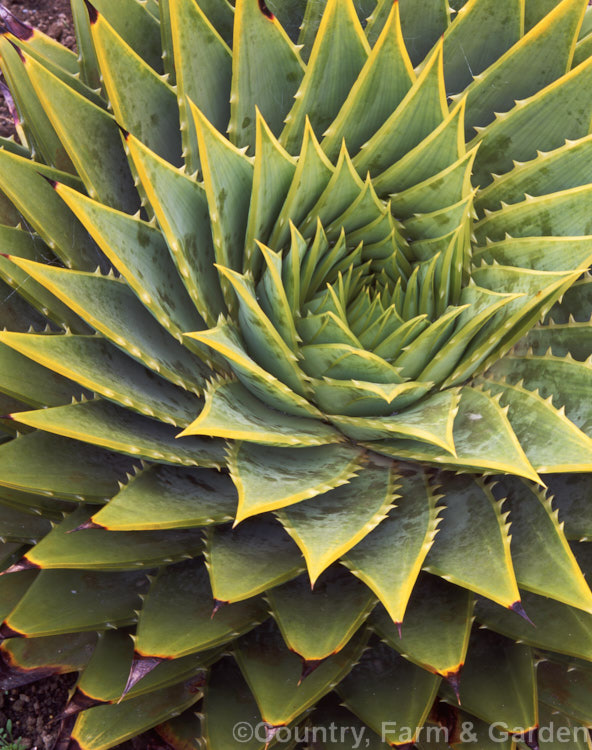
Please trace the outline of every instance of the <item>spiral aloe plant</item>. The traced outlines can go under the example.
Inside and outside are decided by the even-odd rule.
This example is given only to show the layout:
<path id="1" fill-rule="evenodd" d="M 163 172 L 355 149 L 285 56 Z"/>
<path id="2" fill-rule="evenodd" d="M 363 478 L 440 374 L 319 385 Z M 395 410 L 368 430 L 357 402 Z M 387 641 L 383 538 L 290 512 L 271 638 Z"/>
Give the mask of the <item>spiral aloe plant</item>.
<path id="1" fill-rule="evenodd" d="M 581 0 L 438 0 L 266 0 L 72 0 L 79 57 L 0 8 L 2 89 L 14 115 L 19 140 L 2 139 L 0 154 L 0 273 L 4 332 L 0 333 L 0 638 L 0 683 L 7 689 L 53 673 L 80 672 L 62 722 L 63 749 L 104 750 L 154 725 L 177 748 L 356 748 L 354 728 L 368 747 L 436 747 L 423 730 L 441 725 L 459 747 L 537 747 L 538 728 L 551 720 L 571 736 L 569 748 L 590 748 L 589 737 L 570 730 L 592 725 L 592 502 L 592 207 L 592 13 Z M 491 738 L 492 721 L 508 729 L 505 739 Z"/>

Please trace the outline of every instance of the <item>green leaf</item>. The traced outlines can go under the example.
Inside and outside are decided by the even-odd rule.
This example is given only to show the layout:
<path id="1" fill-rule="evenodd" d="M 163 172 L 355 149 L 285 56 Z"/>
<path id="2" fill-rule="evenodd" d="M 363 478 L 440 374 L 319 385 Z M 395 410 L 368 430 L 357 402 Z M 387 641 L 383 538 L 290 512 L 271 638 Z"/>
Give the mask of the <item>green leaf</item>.
<path id="1" fill-rule="evenodd" d="M 523 99 L 536 93 L 562 76 L 570 67 L 574 40 L 577 35 L 585 9 L 585 0 L 562 0 L 554 10 L 524 36 L 471 84 L 467 90 L 467 127 L 484 126 L 491 122 L 495 112 L 505 113 L 513 108 L 516 99 Z M 525 65 L 530 72 L 524 76 Z"/>
<path id="2" fill-rule="evenodd" d="M 366 651 L 352 671 L 339 685 L 338 690 L 344 705 L 392 746 L 411 744 L 415 741 L 417 731 L 424 723 L 429 713 L 437 693 L 440 678 L 406 660 L 383 642 L 374 648 Z"/>
<path id="3" fill-rule="evenodd" d="M 104 265 L 104 257 L 90 238 L 82 226 L 55 193 L 52 187 L 44 177 L 78 186 L 78 180 L 73 181 L 67 174 L 48 168 L 0 148 L 0 188 L 15 205 L 32 227 L 67 267 L 88 270 L 94 269 L 99 265 Z"/>
<path id="4" fill-rule="evenodd" d="M 345 434 L 358 440 L 372 440 L 392 436 L 407 437 L 429 443 L 454 454 L 455 448 L 453 440 L 453 426 L 460 398 L 460 392 L 455 389 L 450 389 L 436 393 L 392 416 L 369 419 L 331 416 L 331 419 Z"/>
<path id="5" fill-rule="evenodd" d="M 236 490 L 226 475 L 209 469 L 188 469 L 162 465 L 150 467 L 144 470 L 118 493 L 104 508 L 92 516 L 92 522 L 111 531 L 153 530 L 198 527 L 227 522 L 234 518 L 236 503 Z"/>
<path id="6" fill-rule="evenodd" d="M 521 0 L 471 0 L 465 3 L 444 35 L 444 73 L 448 91 L 453 93 L 460 92 L 472 82 L 474 76 L 481 74 L 512 46 L 519 41 L 523 33 L 523 4 Z M 481 33 L 487 27 L 487 34 Z"/>
<path id="7" fill-rule="evenodd" d="M 17 542 L 21 544 L 35 544 L 49 532 L 51 531 L 51 525 L 50 520 L 43 517 L 42 518 L 25 511 L 29 509 L 15 508 L 4 503 L 4 498 L 0 497 L 0 539 L 4 542 Z"/>
<path id="8" fill-rule="evenodd" d="M 132 471 L 134 463 L 127 457 L 76 441 L 41 432 L 21 436 L 0 447 L 0 485 L 5 487 L 76 500 L 94 499 L 99 501 L 110 498 L 118 490 L 118 481 L 126 479 L 126 472 Z"/>
<path id="9" fill-rule="evenodd" d="M 214 604 L 206 570 L 202 559 L 197 559 L 162 568 L 151 586 L 140 614 L 135 642 L 135 652 L 144 657 L 177 658 L 216 647 L 251 629 L 268 615 L 259 600 L 226 605 L 212 616 Z"/>
<path id="10" fill-rule="evenodd" d="M 157 376 L 133 360 L 100 336 L 45 335 L 23 334 L 5 331 L 0 333 L 0 341 L 34 361 L 120 405 L 176 426 L 185 426 L 191 422 L 195 415 L 202 407 L 202 401 L 194 394 L 184 390 Z M 44 386 L 37 393 L 45 391 L 52 379 L 44 369 Z"/>
<path id="11" fill-rule="evenodd" d="M 135 610 L 140 602 L 139 596 L 146 591 L 148 581 L 144 572 L 111 572 L 82 570 L 48 570 L 41 571 L 24 596 L 5 621 L 5 625 L 23 636 L 35 637 L 119 627 L 135 621 Z"/>
<path id="12" fill-rule="evenodd" d="M 559 511 L 560 524 L 564 524 L 564 532 L 567 539 L 574 540 L 580 540 L 584 537 L 592 536 L 592 517 L 590 516 L 592 509 L 588 501 L 591 489 L 590 484 L 592 477 L 587 474 L 577 474 L 561 473 L 545 477 L 545 482 L 551 494 L 553 504 Z"/>
<path id="13" fill-rule="evenodd" d="M 274 15 L 265 13 L 257 0 L 238 0 L 235 7 L 232 70 L 231 114 L 228 132 L 232 142 L 240 146 L 255 146 L 255 123 L 257 107 L 273 132 L 277 135 L 281 132 L 285 118 L 292 106 L 292 101 L 304 74 L 304 66 L 296 48 Z"/>
<path id="14" fill-rule="evenodd" d="M 182 173 L 130 135 L 127 139 L 127 145 L 145 193 L 155 214 L 181 278 L 201 317 L 209 324 L 215 323 L 218 315 L 227 310 L 222 296 L 219 277 L 214 267 L 215 255 L 210 224 L 209 210 L 205 191 L 198 182 Z"/>
<path id="15" fill-rule="evenodd" d="M 201 327 L 202 321 L 182 282 L 167 246 L 159 230 L 140 219 L 118 211 L 92 200 L 65 186 L 57 185 L 55 190 L 77 217 L 109 259 L 126 280 L 140 301 L 170 334 L 181 340 L 183 332 Z"/>
<path id="16" fill-rule="evenodd" d="M 177 429 L 156 420 L 132 413 L 127 410 L 105 401 L 97 400 L 28 412 L 20 412 L 12 416 L 19 422 L 59 435 L 135 456 L 167 463 L 220 468 L 224 462 L 224 446 L 223 441 L 196 439 L 177 441 Z"/>
<path id="17" fill-rule="evenodd" d="M 522 642 L 530 646 L 549 650 L 587 660 L 592 662 L 592 616 L 575 608 L 567 606 L 549 598 L 546 598 L 524 591 L 522 601 L 529 618 L 536 624 L 536 628 L 515 613 L 506 610 L 486 600 L 478 600 L 475 610 L 476 619 L 482 625 L 511 639 Z"/>
<path id="18" fill-rule="evenodd" d="M 538 196 L 565 190 L 587 184 L 589 176 L 584 168 L 592 148 L 592 136 L 585 136 L 576 140 L 567 140 L 563 146 L 546 151 L 539 150 L 534 158 L 526 162 L 515 161 L 513 169 L 503 175 L 494 177 L 493 182 L 478 193 L 474 205 L 481 216 L 485 209 L 496 210 L 502 206 L 502 201 L 507 204 L 520 202 L 526 194 Z M 552 243 L 553 241 L 566 242 L 563 238 L 548 237 L 544 241 Z M 487 139 L 484 137 L 483 149 L 487 148 Z"/>
<path id="19" fill-rule="evenodd" d="M 3 674 L 3 683 L 7 688 L 20 686 L 45 677 L 73 672 L 83 669 L 89 661 L 97 640 L 97 634 L 93 631 L 44 637 L 26 638 L 11 638 L 0 644 L 0 657 L 7 670 Z"/>
<path id="20" fill-rule="evenodd" d="M 512 534 L 511 551 L 516 577 L 521 588 L 555 599 L 588 612 L 592 612 L 592 593 L 569 546 L 550 501 L 542 493 L 521 480 L 503 480 L 499 491 L 507 495 L 505 509 L 509 510 Z M 533 549 L 537 549 L 536 560 L 532 556 Z"/>
<path id="21" fill-rule="evenodd" d="M 49 258 L 53 260 L 51 252 L 39 236 L 21 229 L 0 225 L 0 276 L 25 300 L 47 318 L 58 325 L 68 327 L 75 333 L 86 333 L 90 331 L 87 325 L 63 303 L 14 264 L 9 257 L 4 257 L 4 253 L 40 262 Z M 12 321 L 7 318 L 6 325 L 13 330 L 17 328 L 19 324 L 12 325 Z"/>
<path id="22" fill-rule="evenodd" d="M 233 324 L 221 319 L 216 327 L 208 330 L 186 334 L 189 348 L 191 348 L 191 340 L 194 339 L 207 346 L 219 354 L 229 365 L 239 380 L 246 386 L 249 391 L 260 399 L 267 405 L 291 415 L 305 417 L 320 417 L 320 412 L 310 402 L 293 391 L 286 385 L 252 359 L 247 351 L 239 333 Z"/>
<path id="23" fill-rule="evenodd" d="M 585 670 L 570 668 L 564 665 L 551 662 L 544 662 L 538 666 L 537 673 L 540 700 L 549 708 L 560 711 L 578 722 L 582 722 L 587 726 L 592 719 L 592 675 Z"/>
<path id="24" fill-rule="evenodd" d="M 78 65 L 80 73 L 80 79 L 86 84 L 94 89 L 100 89 L 100 75 L 97 58 L 92 39 L 91 26 L 88 11 L 84 0 L 72 0 L 71 6 L 74 28 L 76 36 L 79 56 L 79 61 Z"/>
<path id="25" fill-rule="evenodd" d="M 510 540 L 506 516 L 502 514 L 501 503 L 496 501 L 490 489 L 479 480 L 459 476 L 447 481 L 443 488 L 443 499 L 442 522 L 435 540 L 424 565 L 425 570 L 489 598 L 505 607 L 510 607 L 516 604 L 520 599 L 510 555 Z M 466 560 L 471 560 L 471 566 L 466 565 Z"/>
<path id="26" fill-rule="evenodd" d="M 438 44 L 425 66 L 400 104 L 376 132 L 362 147 L 360 152 L 354 159 L 354 164 L 359 174 L 365 174 L 369 171 L 373 176 L 382 172 L 407 154 L 443 122 L 448 114 L 443 74 L 442 45 Z"/>
<path id="27" fill-rule="evenodd" d="M 379 634 L 392 647 L 408 659 L 424 669 L 453 680 L 457 677 L 465 662 L 472 622 L 473 596 L 468 592 L 439 578 L 423 574 L 419 578 L 414 587 L 404 618 L 400 637 L 394 622 L 385 610 L 379 610 L 373 615 L 372 622 Z"/>
<path id="28" fill-rule="evenodd" d="M 334 171 L 334 167 L 324 153 L 315 135 L 308 117 L 305 121 L 301 147 L 291 184 L 268 240 L 269 245 L 276 248 L 282 247 L 290 238 L 290 220 L 296 227 L 306 218 L 310 210 L 325 189 Z"/>
<path id="29" fill-rule="evenodd" d="M 475 266 L 481 259 L 489 263 L 496 262 L 500 265 L 547 272 L 559 271 L 569 268 L 577 268 L 583 271 L 587 269 L 590 263 L 592 244 L 592 237 L 524 237 L 507 239 L 499 242 L 489 243 L 483 248 L 477 248 L 474 254 Z"/>
<path id="30" fill-rule="evenodd" d="M 297 160 L 289 155 L 278 142 L 257 108 L 256 113 L 255 157 L 253 181 L 245 243 L 244 271 L 251 267 L 255 270 L 261 264 L 255 241 L 267 242 L 276 220 L 281 210 L 293 180 L 297 165 Z"/>
<path id="31" fill-rule="evenodd" d="M 71 737 L 82 750 L 106 750 L 153 727 L 183 711 L 199 699 L 200 693 L 190 684 L 183 683 L 128 700 L 123 703 L 94 707 L 82 712 L 75 722 Z"/>
<path id="32" fill-rule="evenodd" d="M 235 524 L 251 516 L 285 507 L 309 499 L 347 483 L 358 471 L 363 470 L 363 451 L 353 446 L 345 445 L 328 445 L 309 448 L 280 448 L 252 443 L 235 443 L 229 455 L 229 465 L 230 473 L 238 491 L 238 506 Z"/>
<path id="33" fill-rule="evenodd" d="M 84 506 L 68 516 L 61 524 L 57 525 L 35 546 L 29 550 L 23 559 L 36 567 L 43 569 L 124 570 L 146 567 L 150 568 L 198 554 L 202 547 L 202 535 L 196 530 L 125 531 L 117 532 L 94 529 L 77 530 L 88 521 L 94 510 Z"/>
<path id="34" fill-rule="evenodd" d="M 306 561 L 310 579 L 313 585 L 323 571 L 354 547 L 386 518 L 395 498 L 396 476 L 390 462 L 384 463 L 380 460 L 369 464 L 358 476 L 352 478 L 349 483 L 318 496 L 283 509 L 276 513 L 286 530 L 299 546 Z"/>
<path id="35" fill-rule="evenodd" d="M 412 142 L 409 151 L 399 154 L 393 164 L 385 164 L 386 169 L 376 176 L 372 183 L 381 196 L 414 188 L 419 191 L 418 184 L 453 166 L 465 156 L 464 125 L 465 99 L 463 99 L 449 112 L 445 110 L 445 118 L 434 123 L 434 129 L 416 145 Z M 448 185 L 438 207 L 441 210 L 455 204 L 455 197 L 457 202 L 470 194 L 470 179 L 463 182 L 461 193 L 455 196 L 453 185 Z M 446 233 L 446 226 L 442 227 L 434 236 L 439 236 Z M 412 214 L 423 212 L 420 203 Z M 474 159 L 474 150 L 467 158 Z M 398 202 L 395 194 L 393 207 Z M 404 218 L 404 212 L 402 216 L 396 215 L 400 218 Z M 412 220 L 410 218 L 405 226 Z"/>
<path id="36" fill-rule="evenodd" d="M 399 0 L 401 6 L 400 11 L 404 39 L 414 67 L 418 65 L 443 35 L 449 23 L 449 10 L 447 0 L 406 0 Z"/>
<path id="37" fill-rule="evenodd" d="M 369 57 L 336 118 L 325 132 L 322 147 L 326 154 L 333 160 L 337 157 L 344 137 L 349 151 L 354 154 L 375 132 L 398 106 L 413 84 L 415 77 L 403 39 L 400 22 L 399 3 L 394 3 L 391 9 L 383 29 L 374 45 Z"/>
<path id="38" fill-rule="evenodd" d="M 103 109 L 87 99 L 53 75 L 30 56 L 25 55 L 25 69 L 41 103 L 91 197 L 115 208 L 130 212 L 139 209 L 139 201 L 122 144 L 119 129 L 113 117 Z"/>
<path id="39" fill-rule="evenodd" d="M 199 435 L 221 437 L 279 446 L 303 447 L 341 442 L 343 438 L 336 430 L 318 420 L 283 414 L 268 407 L 257 399 L 238 382 L 226 381 L 213 381 L 205 394 L 205 406 L 198 418 L 178 436 Z"/>
<path id="40" fill-rule="evenodd" d="M 436 499 L 424 474 L 405 474 L 397 477 L 397 490 L 400 495 L 396 506 L 382 523 L 343 557 L 342 562 L 375 593 L 385 607 L 393 622 L 402 623 L 410 595 L 436 533 L 437 523 Z"/>
<path id="41" fill-rule="evenodd" d="M 273 615 L 290 650 L 301 656 L 305 662 L 323 660 L 342 650 L 375 606 L 375 598 L 367 587 L 343 568 L 335 566 L 324 573 L 311 590 L 309 577 L 304 575 L 267 592 Z"/>
<path id="42" fill-rule="evenodd" d="M 460 698 L 463 708 L 488 723 L 501 722 L 505 724 L 504 731 L 522 733 L 534 728 L 538 725 L 537 694 L 533 657 L 530 648 L 486 631 L 476 630 L 471 639 L 466 663 L 464 667 L 460 684 Z"/>
<path id="43" fill-rule="evenodd" d="M 257 629 L 237 643 L 234 653 L 242 673 L 256 700 L 263 720 L 272 726 L 285 725 L 297 718 L 313 705 L 350 671 L 353 664 L 359 657 L 365 644 L 364 634 L 358 636 L 337 654 L 326 659 L 316 670 L 300 683 L 302 668 L 301 659 L 287 648 L 277 628 L 269 624 Z"/>
<path id="44" fill-rule="evenodd" d="M 216 260 L 220 265 L 235 270 L 243 270 L 243 255 L 254 169 L 252 160 L 245 156 L 243 152 L 232 144 L 214 128 L 201 111 L 190 101 L 190 109 L 196 129 L 205 190 L 212 224 L 212 233 Z"/>
<path id="45" fill-rule="evenodd" d="M 537 394 L 517 385 L 502 384 L 484 380 L 484 388 L 492 394 L 502 394 L 500 403 L 509 406 L 508 419 L 532 466 L 540 473 L 555 473 L 568 471 L 588 471 L 592 460 L 592 440 L 574 425 L 561 411 L 554 408 L 550 402 Z M 553 437 L 552 441 L 547 440 L 549 435 Z"/>
<path id="46" fill-rule="evenodd" d="M 236 663 L 230 656 L 216 663 L 210 671 L 208 681 L 204 690 L 202 731 L 210 750 L 225 750 L 237 742 L 232 730 L 239 725 L 254 728 L 259 726 L 261 719 L 257 704 Z M 262 750 L 265 743 L 254 736 L 249 739 L 241 740 L 241 746 L 246 750 Z"/>
<path id="47" fill-rule="evenodd" d="M 26 138 L 40 155 L 47 164 L 61 170 L 72 173 L 73 169 L 72 164 L 51 123 L 41 104 L 29 79 L 17 45 L 13 46 L 7 35 L 3 34 L 0 40 L 0 55 L 2 71 L 13 95 Z"/>
<path id="48" fill-rule="evenodd" d="M 42 365 L 26 357 L 7 346 L 3 343 L 4 332 L 0 332 L 0 387 L 0 391 L 9 397 L 17 399 L 35 408 L 46 406 L 56 406 L 70 403 L 73 397 L 79 398 L 83 395 L 89 395 L 79 385 L 49 371 Z"/>
<path id="49" fill-rule="evenodd" d="M 279 140 L 289 153 L 294 153 L 303 141 L 306 117 L 310 119 L 311 126 L 319 136 L 327 128 L 338 113 L 368 58 L 370 50 L 356 13 L 352 0 L 328 0 L 313 46 L 302 83 L 295 97 L 296 101 L 285 119 L 286 124 Z"/>
<path id="50" fill-rule="evenodd" d="M 232 72 L 232 56 L 229 48 L 212 23 L 214 16 L 205 14 L 200 5 L 211 5 L 211 3 L 197 3 L 190 0 L 169 0 L 171 37 L 174 58 L 171 62 L 175 70 L 185 161 L 190 172 L 199 167 L 198 147 L 195 129 L 188 107 L 188 100 L 194 101 L 211 123 L 221 132 L 225 131 L 230 115 L 230 96 Z M 225 1 L 218 4 L 220 10 L 228 7 Z M 230 28 L 233 23 L 230 15 Z"/>
<path id="51" fill-rule="evenodd" d="M 39 572 L 31 569 L 10 574 L 5 575 L 0 578 L 0 600 L 2 603 L 0 606 L 0 620 L 4 620 L 19 602 L 35 579 Z"/>
<path id="52" fill-rule="evenodd" d="M 96 0 L 94 4 L 99 14 L 104 14 L 106 19 L 133 50 L 137 52 L 148 64 L 158 72 L 162 72 L 161 41 L 159 23 L 149 11 L 147 3 L 136 0 Z"/>
<path id="53" fill-rule="evenodd" d="M 93 40 L 106 92 L 118 124 L 141 140 L 146 146 L 171 163 L 181 165 L 181 137 L 177 99 L 173 90 L 137 53 L 117 32 L 103 15 L 99 14 L 91 27 Z"/>
<path id="54" fill-rule="evenodd" d="M 80 273 L 12 257 L 13 262 L 42 284 L 109 340 L 146 366 L 171 382 L 195 393 L 200 393 L 204 382 L 203 374 L 207 370 L 200 361 L 161 327 L 127 286 L 117 279 L 89 273 Z"/>
<path id="55" fill-rule="evenodd" d="M 455 418 L 453 428 L 455 455 L 449 455 L 434 446 L 406 440 L 382 441 L 373 448 L 382 454 L 402 458 L 426 461 L 435 465 L 464 468 L 470 471 L 490 471 L 503 474 L 508 473 L 523 476 L 536 482 L 541 481 L 528 461 L 504 411 L 498 402 L 477 389 L 464 387 L 461 391 L 461 396 L 458 413 Z"/>
<path id="56" fill-rule="evenodd" d="M 592 99 L 589 92 L 592 73 L 592 63 L 589 60 L 530 98 L 518 101 L 513 110 L 497 119 L 477 135 L 473 142 L 481 144 L 476 161 L 474 180 L 484 187 L 492 181 L 491 173 L 503 174 L 514 166 L 521 171 L 523 166 L 515 161 L 533 159 L 541 152 L 556 149 L 561 152 L 571 144 L 565 144 L 565 139 L 579 139 L 588 135 L 590 119 L 592 115 Z M 565 123 L 562 127 L 550 113 L 556 111 L 565 112 Z M 577 170 L 573 172 L 567 167 L 562 169 L 563 179 L 568 181 L 578 174 Z M 530 181 L 545 181 L 547 173 L 537 166 L 537 175 Z M 532 174 L 532 164 L 524 168 Z M 512 202 L 512 192 L 504 200 Z M 512 180 L 512 173 L 502 178 Z M 539 194 L 535 188 L 531 194 Z M 498 181 L 493 177 L 494 186 Z M 554 192 L 550 188 L 544 192 Z"/>
<path id="57" fill-rule="evenodd" d="M 527 355 L 523 357 L 505 357 L 493 366 L 489 371 L 496 380 L 506 380 L 510 384 L 519 383 L 529 391 L 536 391 L 544 398 L 552 397 L 552 402 L 557 408 L 564 409 L 566 417 L 588 436 L 592 436 L 592 413 L 589 402 L 585 395 L 592 390 L 592 362 L 577 362 L 569 355 L 564 358 L 547 355 L 540 357 Z"/>
<path id="58" fill-rule="evenodd" d="M 281 526 L 272 516 L 267 515 L 256 519 L 247 519 L 237 529 L 217 528 L 208 530 L 205 553 L 214 597 L 218 602 L 235 602 L 250 598 L 297 576 L 304 568 L 304 562 L 299 551 Z"/>

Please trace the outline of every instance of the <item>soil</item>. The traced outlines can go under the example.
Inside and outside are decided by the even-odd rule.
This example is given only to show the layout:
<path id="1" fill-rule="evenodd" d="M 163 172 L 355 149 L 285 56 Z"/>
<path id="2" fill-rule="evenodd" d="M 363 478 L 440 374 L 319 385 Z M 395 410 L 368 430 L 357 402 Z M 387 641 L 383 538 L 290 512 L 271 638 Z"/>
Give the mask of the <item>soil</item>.
<path id="1" fill-rule="evenodd" d="M 0 729 L 5 728 L 10 720 L 11 732 L 5 737 L 7 744 L 13 741 L 15 750 L 65 750 L 69 742 L 69 734 L 73 721 L 66 728 L 58 718 L 66 706 L 70 689 L 76 681 L 76 673 L 47 678 L 10 690 L 0 690 Z M 172 750 L 168 744 L 161 739 L 154 730 L 143 734 L 114 748 L 113 750 Z"/>
<path id="2" fill-rule="evenodd" d="M 10 11 L 20 20 L 42 31 L 71 49 L 76 50 L 76 43 L 69 0 L 2 0 L 2 5 Z M 14 124 L 6 104 L 0 96 L 0 136 L 8 137 L 14 133 Z"/>

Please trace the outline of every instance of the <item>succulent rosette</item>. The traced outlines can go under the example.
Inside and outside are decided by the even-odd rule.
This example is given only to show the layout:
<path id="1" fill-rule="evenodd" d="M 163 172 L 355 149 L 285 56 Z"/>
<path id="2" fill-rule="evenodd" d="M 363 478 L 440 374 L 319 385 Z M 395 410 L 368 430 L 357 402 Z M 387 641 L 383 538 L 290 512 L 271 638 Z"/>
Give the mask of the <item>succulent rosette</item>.
<path id="1" fill-rule="evenodd" d="M 354 730 L 365 733 L 366 747 L 436 748 L 425 728 L 446 728 L 450 745 L 473 746 L 461 730 L 469 722 L 480 748 L 537 747 L 538 728 L 550 720 L 567 731 L 592 725 L 592 561 L 592 288 L 587 271 L 592 260 L 592 14 L 585 0 L 457 0 L 452 10 L 445 0 L 149 0 L 72 0 L 79 57 L 1 10 L 0 59 L 19 138 L 0 143 L 0 263 L 4 332 L 0 333 L 0 544 L 1 683 L 6 689 L 52 673 L 80 672 L 63 721 L 62 746 L 70 750 L 104 750 L 154 725 L 174 748 L 356 748 Z M 493 721 L 506 728 L 505 738 L 491 738 Z M 591 747 L 586 731 L 569 748 Z M 326 738 L 329 727 L 341 728 L 338 744 Z"/>

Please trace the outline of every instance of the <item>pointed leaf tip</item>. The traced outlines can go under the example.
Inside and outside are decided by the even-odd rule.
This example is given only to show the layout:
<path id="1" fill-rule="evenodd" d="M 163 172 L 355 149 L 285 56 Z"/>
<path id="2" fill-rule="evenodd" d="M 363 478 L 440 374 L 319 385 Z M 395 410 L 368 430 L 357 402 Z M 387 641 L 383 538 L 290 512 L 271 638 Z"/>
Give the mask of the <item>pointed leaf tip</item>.
<path id="1" fill-rule="evenodd" d="M 521 734 L 516 734 L 512 736 L 516 741 L 524 743 L 531 750 L 539 750 L 538 738 L 539 732 L 539 727 L 535 727 Z"/>
<path id="2" fill-rule="evenodd" d="M 50 178 L 40 172 L 36 172 L 47 181 L 54 190 L 58 187 L 59 183 L 57 181 Z"/>
<path id="3" fill-rule="evenodd" d="M 446 674 L 445 677 L 446 680 L 453 690 L 454 692 L 459 706 L 461 706 L 460 691 L 460 673 L 461 667 L 457 671 Z"/>
<path id="4" fill-rule="evenodd" d="M 95 706 L 104 704 L 104 702 L 93 698 L 84 693 L 80 688 L 76 688 L 74 693 L 63 711 L 57 716 L 55 718 L 52 723 L 64 720 L 76 715 L 82 711 Z"/>
<path id="5" fill-rule="evenodd" d="M 18 45 L 9 38 L 7 40 L 12 46 L 19 56 L 22 62 L 26 64 L 26 59 L 22 50 Z"/>
<path id="6" fill-rule="evenodd" d="M 0 642 L 7 639 L 14 638 L 21 638 L 25 637 L 24 634 L 12 628 L 4 621 L 0 626 Z"/>
<path id="7" fill-rule="evenodd" d="M 302 671 L 299 679 L 297 685 L 301 685 L 303 681 L 315 671 L 324 661 L 324 659 L 309 660 L 302 658 Z"/>
<path id="8" fill-rule="evenodd" d="M 280 728 L 280 726 L 269 725 L 266 721 L 265 726 L 265 750 L 267 749 L 273 740 Z"/>
<path id="9" fill-rule="evenodd" d="M 93 25 L 97 22 L 99 14 L 97 10 L 88 0 L 84 0 L 89 16 L 90 24 Z"/>
<path id="10" fill-rule="evenodd" d="M 25 41 L 31 38 L 34 33 L 34 29 L 27 24 L 21 21 L 4 6 L 0 3 L 0 17 L 9 32 L 19 39 Z"/>
<path id="11" fill-rule="evenodd" d="M 104 525 L 98 524 L 93 521 L 89 519 L 75 528 L 70 530 L 66 531 L 67 534 L 71 534 L 79 531 L 92 529 L 109 530 Z"/>
<path id="12" fill-rule="evenodd" d="M 40 566 L 32 562 L 24 556 L 22 559 L 8 568 L 1 572 L 0 571 L 0 576 L 12 573 L 21 572 L 23 571 L 40 569 Z"/>
<path id="13" fill-rule="evenodd" d="M 510 605 L 509 609 L 521 616 L 525 620 L 533 627 L 536 628 L 536 626 L 531 620 L 528 616 L 523 606 L 520 601 L 518 601 L 511 605 Z"/>
<path id="14" fill-rule="evenodd" d="M 118 701 L 119 704 L 134 686 L 144 677 L 162 662 L 166 660 L 160 657 L 144 656 L 135 651 L 128 679 L 125 687 Z"/>
<path id="15" fill-rule="evenodd" d="M 214 601 L 214 605 L 210 619 L 213 619 L 217 612 L 224 606 L 228 604 L 228 602 L 226 601 L 215 599 Z"/>
<path id="16" fill-rule="evenodd" d="M 265 0 L 258 0 L 259 7 L 262 13 L 269 19 L 273 21 L 275 17 L 274 16 L 272 12 L 270 11 L 265 2 Z"/>

